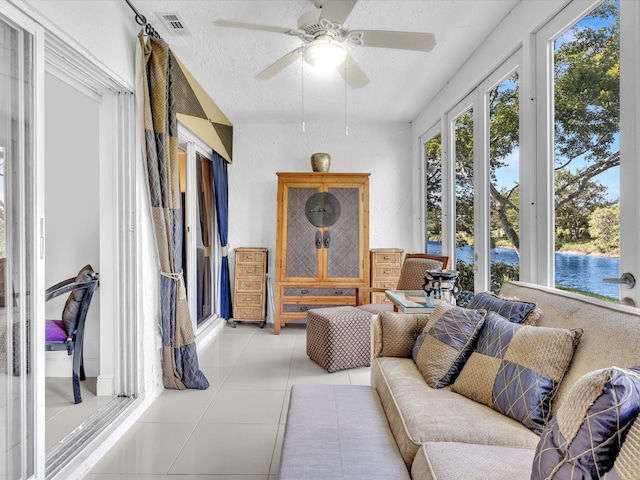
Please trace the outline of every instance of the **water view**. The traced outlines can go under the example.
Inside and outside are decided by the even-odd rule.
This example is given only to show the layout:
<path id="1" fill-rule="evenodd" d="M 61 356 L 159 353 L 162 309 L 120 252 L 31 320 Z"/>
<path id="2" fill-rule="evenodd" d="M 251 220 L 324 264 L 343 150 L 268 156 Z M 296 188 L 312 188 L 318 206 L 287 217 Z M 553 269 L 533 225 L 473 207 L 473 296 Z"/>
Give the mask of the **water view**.
<path id="1" fill-rule="evenodd" d="M 555 277 L 556 285 L 594 293 L 619 299 L 619 287 L 615 284 L 603 283 L 602 278 L 616 278 L 620 276 L 619 269 L 619 258 L 614 258 L 556 252 L 555 257 Z M 518 257 L 513 249 L 495 248 L 490 251 L 491 262 L 504 262 L 511 265 L 518 265 Z M 473 264 L 473 251 L 471 247 L 456 248 L 456 258 L 469 264 Z M 441 254 L 441 243 L 429 240 L 427 252 L 435 254 Z"/>

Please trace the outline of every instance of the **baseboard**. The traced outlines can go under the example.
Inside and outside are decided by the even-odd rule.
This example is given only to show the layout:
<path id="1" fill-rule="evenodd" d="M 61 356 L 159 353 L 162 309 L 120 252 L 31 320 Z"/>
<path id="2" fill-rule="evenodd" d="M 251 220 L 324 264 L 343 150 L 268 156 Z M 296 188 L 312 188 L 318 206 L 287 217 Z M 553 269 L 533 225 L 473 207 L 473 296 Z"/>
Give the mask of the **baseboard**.
<path id="1" fill-rule="evenodd" d="M 112 396 L 114 393 L 114 375 L 98 375 L 96 382 L 96 396 Z"/>
<path id="2" fill-rule="evenodd" d="M 73 355 L 69 356 L 65 351 L 47 351 L 45 357 L 45 377 L 71 377 L 72 371 L 72 363 Z M 97 358 L 90 358 L 84 357 L 84 364 L 85 372 L 87 377 L 97 377 L 100 370 L 99 359 Z"/>

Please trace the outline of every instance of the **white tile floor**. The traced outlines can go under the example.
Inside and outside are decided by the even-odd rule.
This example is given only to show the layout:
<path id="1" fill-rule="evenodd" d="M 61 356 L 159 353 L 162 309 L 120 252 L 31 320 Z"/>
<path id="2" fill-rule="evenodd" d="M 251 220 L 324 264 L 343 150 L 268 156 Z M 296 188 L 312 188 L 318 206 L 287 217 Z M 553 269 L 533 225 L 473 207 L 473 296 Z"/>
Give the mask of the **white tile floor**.
<path id="1" fill-rule="evenodd" d="M 45 446 L 48 451 L 98 410 L 110 401 L 112 397 L 96 396 L 96 378 L 89 378 L 80 382 L 82 402 L 74 405 L 73 391 L 71 377 L 46 377 L 45 401 L 46 405 L 45 410 L 46 423 L 45 430 Z"/>
<path id="2" fill-rule="evenodd" d="M 207 390 L 165 391 L 121 440 L 93 469 L 85 478 L 89 480 L 277 480 L 290 387 L 297 383 L 370 384 L 370 368 L 358 368 L 329 374 L 306 356 L 306 325 L 293 323 L 287 325 L 277 337 L 269 327 L 261 329 L 255 324 L 241 324 L 235 329 L 228 327 L 199 355 L 199 365 L 211 384 Z"/>

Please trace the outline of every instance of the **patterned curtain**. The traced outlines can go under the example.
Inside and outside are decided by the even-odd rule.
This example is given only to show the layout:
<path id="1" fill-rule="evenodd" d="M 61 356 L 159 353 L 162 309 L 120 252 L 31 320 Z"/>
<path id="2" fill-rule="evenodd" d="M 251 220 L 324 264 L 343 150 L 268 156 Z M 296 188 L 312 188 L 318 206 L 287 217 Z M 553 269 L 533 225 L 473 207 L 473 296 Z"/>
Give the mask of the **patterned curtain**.
<path id="1" fill-rule="evenodd" d="M 161 38 L 147 37 L 140 34 L 137 53 L 137 75 L 139 94 L 143 94 L 145 151 L 151 207 L 161 272 L 161 315 L 163 347 L 163 381 L 165 388 L 182 390 L 186 388 L 205 389 L 210 385 L 199 369 L 194 335 L 188 307 L 182 268 L 182 213 L 180 201 L 177 129 L 172 74 L 175 61 L 166 43 Z"/>
<path id="2" fill-rule="evenodd" d="M 227 163 L 225 159 L 213 151 L 213 160 L 216 210 L 218 218 L 218 226 L 220 241 L 222 248 L 220 303 L 220 317 L 227 319 L 231 318 L 232 312 L 228 256 L 228 178 Z"/>

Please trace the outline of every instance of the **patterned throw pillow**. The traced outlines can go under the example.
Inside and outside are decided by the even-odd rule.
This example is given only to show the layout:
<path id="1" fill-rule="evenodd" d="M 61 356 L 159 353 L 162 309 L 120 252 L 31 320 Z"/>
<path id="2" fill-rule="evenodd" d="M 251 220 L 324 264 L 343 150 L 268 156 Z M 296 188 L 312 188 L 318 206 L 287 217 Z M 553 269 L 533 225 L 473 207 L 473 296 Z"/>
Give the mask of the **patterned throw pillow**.
<path id="1" fill-rule="evenodd" d="M 543 431 L 537 448 L 532 471 L 532 480 L 553 478 L 555 480 L 598 479 L 612 468 L 629 429 L 640 409 L 640 367 L 629 370 L 613 367 L 588 373 L 576 382 L 558 411 L 555 417 L 551 419 Z"/>
<path id="2" fill-rule="evenodd" d="M 483 324 L 486 313 L 484 310 L 473 310 L 454 306 L 447 303 L 439 303 L 432 314 L 430 319 L 422 332 L 418 337 L 412 351 L 412 356 L 419 370 L 431 388 L 442 388 L 448 386 L 457 376 L 473 349 L 474 343 Z"/>
<path id="3" fill-rule="evenodd" d="M 78 315 L 82 301 L 86 293 L 86 289 L 81 290 L 75 290 L 71 292 L 65 304 L 62 314 L 62 319 L 67 336 L 71 337 L 74 333 L 77 327 Z M 94 279 L 96 275 L 92 267 L 88 264 L 83 267 L 77 275 L 75 279 L 76 284 Z"/>
<path id="4" fill-rule="evenodd" d="M 531 325 L 535 325 L 542 312 L 535 303 L 521 301 L 516 298 L 507 298 L 498 296 L 491 292 L 483 292 L 475 295 L 467 304 L 467 308 L 482 309 L 495 312 L 511 322 L 519 324 Z"/>
<path id="5" fill-rule="evenodd" d="M 382 349 L 379 356 L 388 357 L 396 357 L 407 358 L 411 357 L 412 349 L 418 336 L 430 319 L 430 314 L 409 314 L 389 312 L 380 312 L 379 317 L 381 325 Z"/>
<path id="6" fill-rule="evenodd" d="M 452 390 L 476 401 L 490 406 L 495 410 L 519 421 L 529 428 L 538 431 L 542 429 L 548 420 L 552 398 L 569 364 L 583 331 L 521 325 L 510 322 L 494 312 L 488 312 L 484 326 L 478 338 L 477 345 L 453 385 Z"/>
<path id="7" fill-rule="evenodd" d="M 640 414 L 627 431 L 626 436 L 614 463 L 613 468 L 606 473 L 602 478 L 604 480 L 635 480 L 639 477 L 640 467 L 640 455 L 637 453 L 640 452 Z"/>

